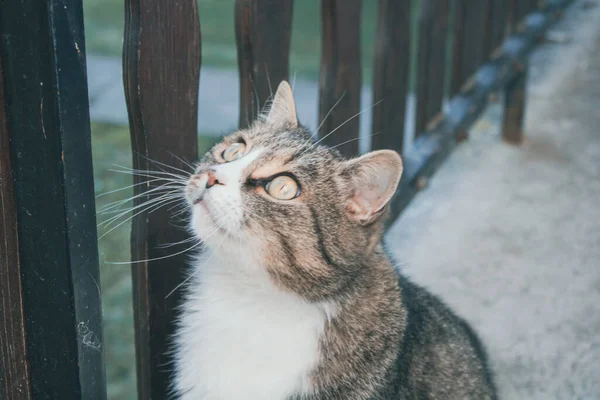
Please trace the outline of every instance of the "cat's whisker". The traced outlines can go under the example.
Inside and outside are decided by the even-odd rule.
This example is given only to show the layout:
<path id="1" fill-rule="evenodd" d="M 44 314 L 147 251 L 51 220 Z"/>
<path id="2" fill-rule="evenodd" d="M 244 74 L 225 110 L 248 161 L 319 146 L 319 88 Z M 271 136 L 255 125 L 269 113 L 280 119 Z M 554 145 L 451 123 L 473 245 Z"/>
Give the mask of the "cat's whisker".
<path id="1" fill-rule="evenodd" d="M 345 141 L 334 146 L 329 147 L 330 149 L 334 149 L 348 143 L 359 140 L 361 138 L 359 137 L 355 138 L 353 138 L 349 140 Z M 383 132 L 379 132 L 372 134 L 368 135 L 368 138 L 371 138 Z"/>
<path id="2" fill-rule="evenodd" d="M 346 91 L 344 91 L 338 100 L 337 100 L 326 114 L 321 122 L 317 127 L 312 133 L 312 135 L 313 135 L 318 132 L 332 112 L 333 112 L 336 106 L 341 102 L 344 97 L 346 93 Z"/>
<path id="3" fill-rule="evenodd" d="M 195 167 L 188 161 L 186 160 L 182 157 L 178 156 L 170 151 L 166 150 L 168 154 L 169 154 L 181 162 L 186 166 L 190 168 L 191 172 L 189 173 L 193 173 L 195 171 Z"/>
<path id="4" fill-rule="evenodd" d="M 101 193 L 97 195 L 96 194 L 96 199 L 111 194 L 121 191 L 133 188 L 142 185 L 144 185 L 148 183 L 160 181 L 160 179 L 155 179 L 148 181 L 140 182 L 117 189 L 110 191 Z"/>
<path id="5" fill-rule="evenodd" d="M 199 242 L 188 248 L 184 250 L 165 256 L 157 257 L 148 259 L 140 260 L 125 262 L 106 262 L 107 264 L 118 265 L 127 265 L 141 263 L 146 262 L 150 262 L 169 258 L 174 257 L 178 255 L 183 254 L 199 246 L 204 242 L 200 241 Z"/>
<path id="6" fill-rule="evenodd" d="M 110 212 L 114 209 L 126 204 L 138 198 L 151 194 L 155 194 L 159 193 L 163 191 L 169 191 L 166 193 L 172 193 L 174 194 L 178 192 L 180 193 L 181 197 L 183 197 L 182 189 L 184 188 L 180 186 L 168 186 L 168 184 L 164 184 L 139 194 L 129 197 L 129 198 L 109 203 L 98 209 L 98 214 L 104 214 Z"/>
<path id="7" fill-rule="evenodd" d="M 142 208 L 146 206 L 163 200 L 167 200 L 179 198 L 179 196 L 177 196 L 173 193 L 166 193 L 156 197 L 155 197 L 135 206 L 132 207 L 125 210 L 121 210 L 120 214 L 119 214 L 110 218 L 97 225 L 99 227 L 119 218 L 124 215 L 137 209 Z"/>
<path id="8" fill-rule="evenodd" d="M 162 170 L 146 169 L 138 169 L 124 166 L 117 164 L 113 164 L 114 167 L 117 167 L 122 169 L 122 170 L 134 172 L 159 174 L 171 176 L 177 178 L 186 178 L 189 176 L 189 172 L 185 171 L 181 171 L 186 175 L 177 174 L 167 171 L 160 169 Z"/>
<path id="9" fill-rule="evenodd" d="M 114 166 L 118 167 L 123 169 L 119 170 L 115 169 L 109 169 L 109 171 L 137 176 L 142 176 L 152 178 L 161 178 L 166 180 L 168 179 L 179 182 L 187 182 L 188 177 L 163 171 L 143 170 L 138 170 L 125 167 L 117 165 Z"/>
<path id="10" fill-rule="evenodd" d="M 181 241 L 170 243 L 159 245 L 155 247 L 158 248 L 162 249 L 171 247 L 187 243 L 197 240 L 199 240 L 197 238 L 192 236 L 193 237 L 190 237 Z"/>
<path id="11" fill-rule="evenodd" d="M 140 153 L 137 154 L 139 155 L 148 161 L 156 165 L 158 165 L 166 167 L 172 169 L 172 170 L 181 172 L 185 174 L 189 174 L 191 172 L 183 170 L 173 166 L 157 161 L 149 158 Z M 167 171 L 162 171 L 165 172 Z"/>
<path id="12" fill-rule="evenodd" d="M 310 150 L 316 146 L 328 137 L 344 126 L 346 124 L 355 118 L 379 104 L 383 100 L 379 100 L 379 101 L 359 112 L 349 118 L 343 122 L 337 127 L 327 134 L 325 135 L 314 143 L 304 151 L 304 153 Z"/>
<path id="13" fill-rule="evenodd" d="M 265 63 L 265 71 L 270 94 L 269 97 L 272 98 L 273 98 L 273 92 L 271 83 L 270 78 L 268 71 L 267 65 Z"/>
<path id="14" fill-rule="evenodd" d="M 184 250 L 175 253 L 170 255 L 153 258 L 149 259 L 132 261 L 126 262 L 107 262 L 107 264 L 120 265 L 124 265 L 135 264 L 144 262 L 148 262 L 160 260 L 169 258 L 183 254 L 201 245 L 207 239 L 220 229 L 224 224 L 220 224 L 208 234 L 206 238 L 202 239 L 199 239 L 198 243 L 195 244 Z"/>
<path id="15" fill-rule="evenodd" d="M 198 272 L 198 269 L 195 269 L 193 272 L 180 283 L 170 292 L 165 296 L 165 300 L 166 299 L 168 298 L 180 288 L 188 282 L 193 278 L 195 277 Z M 206 261 L 210 261 L 218 249 L 222 244 L 224 242 L 225 238 L 223 238 L 220 243 L 216 245 L 216 247 L 210 255 L 211 256 L 207 257 Z"/>
<path id="16" fill-rule="evenodd" d="M 265 218 L 251 211 L 246 207 L 242 205 L 242 211 L 246 214 L 247 214 L 253 218 L 261 219 L 263 222 L 268 223 L 269 221 Z"/>
<path id="17" fill-rule="evenodd" d="M 149 207 L 145 208 L 134 214 L 129 217 L 112 228 L 103 234 L 97 239 L 101 239 L 113 231 L 142 213 L 146 212 L 149 214 L 166 205 L 175 200 L 173 199 L 168 199 L 163 202 L 160 202 L 157 204 L 150 205 Z"/>
<path id="18" fill-rule="evenodd" d="M 294 70 L 294 75 L 292 81 L 292 86 L 291 84 L 292 89 L 292 93 L 294 91 L 295 87 L 296 80 L 297 74 L 297 70 Z"/>

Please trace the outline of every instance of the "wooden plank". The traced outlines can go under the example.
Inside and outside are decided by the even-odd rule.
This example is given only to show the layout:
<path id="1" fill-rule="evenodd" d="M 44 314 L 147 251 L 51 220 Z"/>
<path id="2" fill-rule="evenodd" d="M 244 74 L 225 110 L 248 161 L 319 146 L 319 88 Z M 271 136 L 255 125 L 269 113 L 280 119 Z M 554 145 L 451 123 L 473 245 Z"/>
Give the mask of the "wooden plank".
<path id="1" fill-rule="evenodd" d="M 0 384 L 0 398 L 18 400 L 31 398 L 31 390 L 25 338 L 25 324 L 23 306 L 23 290 L 21 280 L 21 270 L 19 260 L 17 225 L 17 213 L 10 155 L 10 148 L 3 80 L 2 63 L 0 58 L 0 231 L 0 328 Z"/>
<path id="2" fill-rule="evenodd" d="M 169 165 L 174 165 L 174 155 L 189 160 L 197 160 L 197 115 L 200 61 L 200 31 L 196 1 L 127 0 L 124 51 L 124 82 L 130 123 L 134 169 L 158 170 L 150 160 Z M 168 397 L 172 368 L 165 367 L 170 364 L 169 350 L 175 328 L 176 308 L 181 303 L 181 290 L 169 295 L 184 279 L 189 253 L 184 252 L 188 247 L 181 245 L 159 249 L 162 244 L 179 242 L 188 238 L 188 232 L 170 223 L 168 207 L 161 207 L 150 214 L 143 212 L 134 218 L 132 224 L 132 259 L 138 262 L 132 267 L 136 344 L 138 395 L 140 399 L 162 399 Z M 149 189 L 148 185 L 135 186 L 134 195 L 140 194 Z M 148 200 L 150 196 L 140 196 L 133 204 L 137 206 Z M 137 176 L 134 183 L 140 183 L 147 178 Z"/>
<path id="3" fill-rule="evenodd" d="M 325 143 L 331 146 L 335 146 L 344 156 L 353 156 L 358 154 L 359 119 L 362 77 L 360 59 L 360 28 L 361 0 L 322 0 L 322 43 L 321 66 L 319 86 L 319 119 L 321 126 L 319 130 L 319 137 L 323 138 Z"/>
<path id="4" fill-rule="evenodd" d="M 404 132 L 406 105 L 406 99 L 408 92 L 408 83 L 410 64 L 410 49 L 411 37 L 410 33 L 411 19 L 411 0 L 379 0 L 378 27 L 375 46 L 373 82 L 373 96 L 374 102 L 382 101 L 373 110 L 372 133 L 376 136 L 372 137 L 372 149 L 392 149 L 402 153 L 404 146 Z"/>
<path id="5" fill-rule="evenodd" d="M 32 398 L 73 399 L 106 399 L 106 393 L 103 357 L 102 327 L 92 164 L 82 5 L 79 0 L 20 0 L 0 3 L 0 57 L 3 71 L 7 129 L 10 137 L 10 153 L 17 213 L 18 255 L 23 293 L 27 355 Z"/>
<path id="6" fill-rule="evenodd" d="M 240 107 L 239 124 L 240 128 L 247 127 L 255 118 L 272 95 L 281 81 L 289 79 L 289 51 L 290 47 L 293 5 L 293 0 L 236 0 L 235 7 L 236 31 L 236 38 L 240 79 Z"/>
<path id="7" fill-rule="evenodd" d="M 506 0 L 492 0 L 491 9 L 491 49 L 492 51 L 501 45 L 507 33 L 508 25 L 508 19 L 509 5 Z"/>
<path id="8" fill-rule="evenodd" d="M 419 34 L 417 80 L 417 106 L 416 129 L 417 135 L 425 130 L 427 123 L 441 112 L 444 93 L 444 85 L 446 70 L 446 55 L 449 9 L 449 0 L 421 0 L 419 16 Z"/>
<path id="9" fill-rule="evenodd" d="M 514 144 L 522 144 L 524 136 L 524 128 L 526 101 L 527 72 L 527 63 L 523 63 L 518 75 L 505 87 L 505 108 L 502 129 L 504 139 L 508 142 Z"/>
<path id="10" fill-rule="evenodd" d="M 455 95 L 471 76 L 482 62 L 486 60 L 488 54 L 485 54 L 486 46 L 486 32 L 488 31 L 486 25 L 490 0 L 466 1 L 468 0 L 456 0 L 455 19 L 455 35 L 453 55 L 453 69 L 451 85 L 451 95 Z"/>

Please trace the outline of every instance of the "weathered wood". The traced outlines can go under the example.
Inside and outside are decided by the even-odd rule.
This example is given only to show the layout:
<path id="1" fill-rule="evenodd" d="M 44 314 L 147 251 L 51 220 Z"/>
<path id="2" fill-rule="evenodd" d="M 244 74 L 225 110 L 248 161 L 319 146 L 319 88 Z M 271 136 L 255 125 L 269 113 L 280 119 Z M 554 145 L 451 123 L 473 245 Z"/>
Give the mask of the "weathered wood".
<path id="1" fill-rule="evenodd" d="M 124 81 L 130 123 L 134 168 L 144 170 L 157 170 L 148 159 L 170 165 L 175 164 L 173 154 L 188 160 L 197 160 L 197 116 L 200 58 L 200 31 L 196 1 L 127 0 L 124 51 Z M 186 250 L 184 245 L 158 249 L 161 244 L 180 242 L 188 237 L 186 231 L 170 223 L 168 207 L 163 207 L 149 214 L 142 213 L 134 218 L 132 224 L 132 260 L 137 261 L 132 268 L 137 361 L 138 395 L 140 399 L 163 399 L 168 397 L 171 374 L 169 351 L 175 327 L 176 308 L 180 303 L 181 290 L 168 295 L 184 278 L 189 253 L 168 257 Z M 133 192 L 137 195 L 147 190 L 148 185 L 138 185 Z M 148 200 L 148 196 L 141 196 L 135 201 L 134 206 Z M 136 177 L 136 183 L 146 181 L 145 177 Z"/>
<path id="2" fill-rule="evenodd" d="M 417 78 L 417 106 L 416 129 L 417 135 L 425 130 L 427 123 L 441 112 L 444 93 L 444 85 L 446 70 L 446 54 L 449 8 L 449 0 L 420 0 L 419 33 Z"/>
<path id="3" fill-rule="evenodd" d="M 359 116 L 362 81 L 360 51 L 360 22 L 361 0 L 322 0 L 322 48 L 320 76 L 319 119 L 321 126 L 319 130 L 319 137 L 324 139 L 324 143 L 334 146 L 343 154 L 347 156 L 352 156 L 358 153 Z"/>
<path id="4" fill-rule="evenodd" d="M 507 0 L 492 0 L 491 9 L 491 36 L 490 43 L 491 47 L 490 52 L 499 47 L 507 33 L 507 29 L 509 5 Z"/>
<path id="5" fill-rule="evenodd" d="M 374 102 L 382 101 L 373 108 L 372 133 L 376 136 L 372 137 L 372 149 L 392 149 L 402 153 L 404 146 L 404 131 L 407 93 L 410 64 L 410 52 L 411 0 L 380 0 L 379 5 L 378 24 L 375 48 L 373 76 L 373 98 Z"/>
<path id="6" fill-rule="evenodd" d="M 509 82 L 505 88 L 505 103 L 504 116 L 502 128 L 503 136 L 506 141 L 513 144 L 519 144 L 523 143 L 526 100 L 527 70 L 527 64 L 525 63 L 517 75 Z"/>
<path id="7" fill-rule="evenodd" d="M 14 214 L 4 238 L 12 241 L 10 253 L 11 282 L 15 282 L 19 268 L 23 295 L 21 304 L 13 287 L 9 292 L 1 291 L 2 302 L 15 300 L 10 306 L 23 309 L 30 389 L 24 386 L 23 399 L 31 389 L 31 398 L 68 399 L 106 399 L 96 228 L 89 117 L 82 4 L 80 0 L 20 0 L 0 3 L 0 57 L 2 64 L 6 116 L 2 121 L 10 139 L 10 146 L 2 146 L 1 151 L 10 153 L 16 215 L 16 232 Z M 8 187 L 3 185 L 3 198 L 10 195 Z M 16 384 L 26 376 L 10 379 Z M 14 246 L 15 234 L 18 235 L 18 250 Z"/>
<path id="8" fill-rule="evenodd" d="M 451 85 L 451 95 L 456 94 L 476 70 L 481 63 L 486 60 L 489 54 L 485 54 L 486 46 L 486 35 L 488 31 L 486 25 L 488 12 L 490 4 L 490 0 L 480 0 L 476 1 L 460 0 L 456 0 L 455 19 L 455 34 L 453 56 L 453 69 Z"/>
<path id="9" fill-rule="evenodd" d="M 10 155 L 10 139 L 7 125 L 6 104 L 4 97 L 4 90 L 2 66 L 2 60 L 0 59 L 0 227 L 0 328 L 0 384 L 0 398 L 18 400 L 31 398 L 31 393 L 25 336 L 25 325 L 23 307 L 23 292 L 19 259 L 18 242 L 17 213 Z"/>
<path id="10" fill-rule="evenodd" d="M 290 47 L 293 5 L 293 0 L 236 0 L 235 8 L 236 30 L 236 38 L 240 79 L 240 107 L 239 124 L 241 128 L 246 127 L 252 122 L 273 94 L 280 82 L 289 79 L 289 51 Z"/>

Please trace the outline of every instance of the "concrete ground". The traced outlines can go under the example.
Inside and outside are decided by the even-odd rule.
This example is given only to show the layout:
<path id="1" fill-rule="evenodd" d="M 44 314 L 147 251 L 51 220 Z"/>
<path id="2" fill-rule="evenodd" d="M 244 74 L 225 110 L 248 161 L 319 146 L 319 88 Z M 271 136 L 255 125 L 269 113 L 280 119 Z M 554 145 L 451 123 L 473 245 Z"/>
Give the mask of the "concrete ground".
<path id="1" fill-rule="evenodd" d="M 546 44 L 532 59 L 533 77 L 529 88 L 525 143 L 518 148 L 502 142 L 498 129 L 499 106 L 493 107 L 472 133 L 471 139 L 459 147 L 391 229 L 386 241 L 406 273 L 441 297 L 475 326 L 488 348 L 502 399 L 600 399 L 600 1 L 578 1 L 551 36 L 567 43 Z"/>

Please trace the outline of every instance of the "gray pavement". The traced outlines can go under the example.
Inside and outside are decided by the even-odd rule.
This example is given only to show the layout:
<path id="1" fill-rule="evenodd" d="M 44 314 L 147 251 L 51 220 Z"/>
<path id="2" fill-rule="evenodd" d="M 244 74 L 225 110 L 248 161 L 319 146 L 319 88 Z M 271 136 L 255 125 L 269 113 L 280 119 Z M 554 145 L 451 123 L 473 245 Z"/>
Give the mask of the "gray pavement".
<path id="1" fill-rule="evenodd" d="M 488 348 L 503 399 L 600 399 L 600 7 L 598 2 L 578 1 L 557 29 L 569 38 L 566 44 L 548 44 L 531 60 L 536 72 L 529 89 L 525 144 L 518 148 L 502 142 L 498 130 L 499 107 L 493 107 L 473 132 L 470 140 L 461 145 L 391 229 L 387 238 L 388 245 L 407 274 L 442 297 L 477 328 Z"/>

